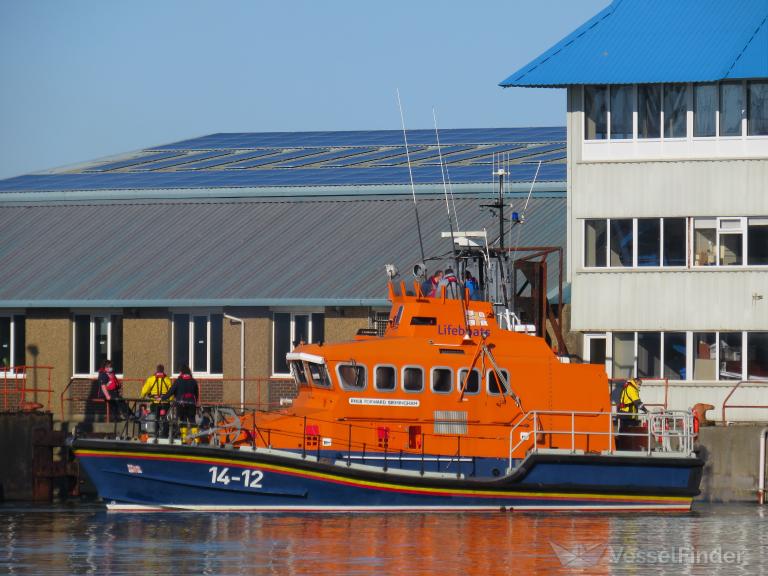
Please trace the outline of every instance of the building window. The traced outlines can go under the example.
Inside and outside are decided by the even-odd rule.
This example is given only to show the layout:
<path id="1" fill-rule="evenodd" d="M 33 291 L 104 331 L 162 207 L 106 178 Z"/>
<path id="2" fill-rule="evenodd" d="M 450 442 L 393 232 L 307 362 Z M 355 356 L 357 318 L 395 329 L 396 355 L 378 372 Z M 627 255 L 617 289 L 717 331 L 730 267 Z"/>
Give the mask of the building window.
<path id="1" fill-rule="evenodd" d="M 465 367 L 459 370 L 459 386 L 464 386 L 463 390 L 464 394 L 478 394 L 480 390 L 480 371 L 476 369 L 469 371 Z"/>
<path id="2" fill-rule="evenodd" d="M 442 393 L 450 393 L 452 390 L 452 383 L 453 373 L 451 369 L 447 368 L 433 368 L 431 372 L 431 384 L 433 392 Z"/>
<path id="3" fill-rule="evenodd" d="M 768 135 L 768 81 L 749 81 L 747 84 L 748 106 L 748 111 L 747 132 L 749 136 L 762 135 Z"/>
<path id="4" fill-rule="evenodd" d="M 661 85 L 657 84 L 643 84 L 638 86 L 638 138 L 642 139 L 661 138 Z"/>
<path id="5" fill-rule="evenodd" d="M 11 315 L 9 316 L 0 316 L 0 372 L 6 372 L 15 367 L 21 367 L 25 365 L 25 317 L 21 315 Z"/>
<path id="6" fill-rule="evenodd" d="M 696 218 L 694 221 L 694 265 L 699 266 L 712 266 L 717 264 L 716 255 L 717 232 L 716 226 L 717 222 L 715 218 Z"/>
<path id="7" fill-rule="evenodd" d="M 606 258 L 607 250 L 607 224 L 606 220 L 585 220 L 585 266 L 590 267 L 605 267 L 607 262 Z"/>
<path id="8" fill-rule="evenodd" d="M 633 105 L 634 87 L 630 85 L 610 86 L 610 139 L 633 139 Z"/>
<path id="9" fill-rule="evenodd" d="M 733 219 L 724 218 L 720 220 L 720 232 L 719 241 L 720 245 L 719 256 L 719 265 L 726 266 L 739 265 L 743 264 L 743 236 L 742 219 L 737 218 Z"/>
<path id="10" fill-rule="evenodd" d="M 663 266 L 686 266 L 686 218 L 662 218 L 663 226 Z"/>
<path id="11" fill-rule="evenodd" d="M 392 366 L 377 366 L 375 369 L 375 380 L 374 385 L 377 390 L 384 391 L 394 391 L 396 388 L 396 369 Z"/>
<path id="12" fill-rule="evenodd" d="M 747 378 L 750 380 L 759 380 L 764 381 L 768 380 L 768 332 L 752 332 L 747 334 Z"/>
<path id="13" fill-rule="evenodd" d="M 686 332 L 665 332 L 663 335 L 664 346 L 663 351 L 663 377 L 672 380 L 686 380 L 686 361 L 687 357 L 686 336 Z"/>
<path id="14" fill-rule="evenodd" d="M 748 245 L 747 252 L 747 263 L 750 265 L 768 265 L 768 218 L 748 218 L 747 235 Z"/>
<path id="15" fill-rule="evenodd" d="M 607 86 L 585 86 L 584 91 L 585 121 L 585 138 L 589 140 L 602 140 L 607 138 L 607 119 L 608 91 Z"/>
<path id="16" fill-rule="evenodd" d="M 178 373 L 183 366 L 188 366 L 195 373 L 220 375 L 223 371 L 223 315 L 219 313 L 174 313 L 173 318 L 173 359 L 172 363 L 174 372 Z M 289 374 L 287 362 L 285 368 L 285 373 Z"/>
<path id="17" fill-rule="evenodd" d="M 742 332 L 735 332 L 733 333 L 719 333 L 719 380 L 740 380 L 742 377 Z"/>
<path id="18" fill-rule="evenodd" d="M 745 109 L 744 102 L 743 87 L 741 82 L 735 83 L 720 83 L 720 117 L 719 136 L 742 136 L 742 119 Z"/>
<path id="19" fill-rule="evenodd" d="M 661 261 L 661 224 L 659 219 L 655 218 L 641 218 L 637 220 L 638 249 L 637 247 L 638 266 L 659 266 Z"/>
<path id="20" fill-rule="evenodd" d="M 612 358 L 612 377 L 615 379 L 626 379 L 634 376 L 635 346 L 635 334 L 632 332 L 614 332 L 612 342 L 613 353 Z"/>
<path id="21" fill-rule="evenodd" d="M 604 333 L 602 334 L 585 334 L 584 347 L 584 361 L 591 364 L 605 365 L 607 357 L 606 342 L 606 337 Z"/>
<path id="22" fill-rule="evenodd" d="M 75 314 L 73 325 L 73 359 L 74 373 L 80 375 L 92 375 L 98 372 L 105 360 L 111 360 L 116 373 L 123 373 L 123 335 L 122 316 L 105 314 Z"/>
<path id="23" fill-rule="evenodd" d="M 637 376 L 644 378 L 659 378 L 661 373 L 661 334 L 658 332 L 639 332 L 637 335 Z"/>
<path id="24" fill-rule="evenodd" d="M 664 126 L 664 138 L 687 138 L 687 115 L 688 93 L 687 84 L 665 84 L 663 88 L 664 100 L 663 98 Z"/>
<path id="25" fill-rule="evenodd" d="M 612 219 L 609 221 L 610 237 L 610 265 L 613 267 L 631 267 L 633 264 L 633 219 Z"/>
<path id="26" fill-rule="evenodd" d="M 419 392 L 423 391 L 424 385 L 424 380 L 423 369 L 419 367 L 405 367 L 403 370 L 403 389 L 408 392 Z"/>
<path id="27" fill-rule="evenodd" d="M 716 380 L 717 376 L 717 354 L 716 333 L 712 332 L 707 332 L 703 333 L 693 333 L 693 340 L 694 355 L 693 360 L 693 378 L 696 380 Z"/>
<path id="28" fill-rule="evenodd" d="M 365 366 L 358 364 L 341 364 L 337 366 L 337 372 L 341 388 L 350 391 L 359 391 L 365 389 L 367 380 L 366 375 L 366 370 Z"/>
<path id="29" fill-rule="evenodd" d="M 273 346 L 272 375 L 288 375 L 288 365 L 286 361 L 286 354 L 290 352 L 301 343 L 319 343 L 324 341 L 324 313 L 306 313 L 274 312 L 273 317 Z"/>
<path id="30" fill-rule="evenodd" d="M 702 84 L 694 85 L 694 118 L 693 137 L 716 137 L 716 122 L 718 102 L 718 88 L 716 84 Z"/>

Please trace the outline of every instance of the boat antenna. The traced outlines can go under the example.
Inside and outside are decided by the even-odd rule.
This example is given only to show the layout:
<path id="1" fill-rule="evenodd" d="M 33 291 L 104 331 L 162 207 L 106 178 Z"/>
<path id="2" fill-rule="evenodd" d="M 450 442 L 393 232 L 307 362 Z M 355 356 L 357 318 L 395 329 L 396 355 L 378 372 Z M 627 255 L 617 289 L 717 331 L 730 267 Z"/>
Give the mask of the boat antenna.
<path id="1" fill-rule="evenodd" d="M 453 222 L 451 218 L 451 214 L 445 170 L 441 150 L 436 111 L 433 106 L 432 110 L 435 133 L 437 145 L 443 185 L 449 226 L 451 236 L 452 248 L 456 270 L 456 274 L 460 273 L 459 267 L 458 254 L 456 249 Z"/>
<path id="2" fill-rule="evenodd" d="M 414 207 L 421 258 L 421 262 L 425 262 L 425 256 L 421 231 L 414 183 L 408 146 L 407 135 L 405 126 L 403 110 L 400 97 L 399 88 L 396 91 L 399 110 L 407 160 L 410 183 Z"/>
<path id="3" fill-rule="evenodd" d="M 518 224 L 521 224 L 525 222 L 525 216 L 527 209 L 542 163 L 543 162 L 539 161 L 529 191 L 523 210 L 519 217 Z M 512 261 L 511 263 L 513 270 L 516 259 L 516 254 L 520 239 L 522 228 L 518 227 L 518 231 L 512 257 Z M 510 221 L 510 237 L 511 235 L 511 229 L 512 221 Z"/>

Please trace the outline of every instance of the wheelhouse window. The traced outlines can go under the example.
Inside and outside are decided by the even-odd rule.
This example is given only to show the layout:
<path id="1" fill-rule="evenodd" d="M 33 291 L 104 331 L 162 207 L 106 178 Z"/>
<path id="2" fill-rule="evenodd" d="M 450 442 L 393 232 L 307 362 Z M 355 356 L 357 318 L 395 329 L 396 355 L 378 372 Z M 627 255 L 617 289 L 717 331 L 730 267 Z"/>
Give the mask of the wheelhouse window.
<path id="1" fill-rule="evenodd" d="M 760 136 L 768 135 L 768 81 L 751 81 L 747 82 L 748 111 L 747 132 L 749 136 Z"/>
<path id="2" fill-rule="evenodd" d="M 11 370 L 16 367 L 20 367 L 25 365 L 25 319 L 23 315 L 11 315 L 7 316 L 0 316 L 0 372 L 6 372 Z"/>
<path id="3" fill-rule="evenodd" d="M 95 375 L 106 359 L 112 360 L 115 372 L 122 373 L 123 369 L 123 329 L 122 316 L 114 314 L 75 314 L 73 324 L 73 361 L 74 373 L 80 375 Z"/>
<path id="4" fill-rule="evenodd" d="M 223 315 L 219 313 L 176 313 L 172 314 L 173 324 L 173 356 L 172 363 L 174 372 L 178 373 L 183 366 L 189 366 L 194 373 L 220 375 L 223 371 Z M 286 363 L 286 374 L 288 368 Z"/>
<path id="5" fill-rule="evenodd" d="M 375 368 L 374 386 L 378 391 L 392 391 L 396 390 L 396 370 L 394 366 L 386 366 L 380 365 Z"/>
<path id="6" fill-rule="evenodd" d="M 438 393 L 449 393 L 452 391 L 453 383 L 453 371 L 448 368 L 432 368 L 431 373 L 431 381 L 432 391 Z"/>
<path id="7" fill-rule="evenodd" d="M 337 367 L 337 374 L 339 378 L 339 382 L 342 389 L 349 391 L 359 391 L 365 389 L 367 381 L 367 373 L 365 365 L 356 364 L 339 364 Z"/>
<path id="8" fill-rule="evenodd" d="M 331 382 L 326 365 L 312 362 L 307 362 L 313 385 L 326 388 L 331 388 Z"/>
<path id="9" fill-rule="evenodd" d="M 505 387 L 495 370 L 488 370 L 486 378 L 487 380 L 487 392 L 491 395 L 499 395 L 503 393 L 505 389 Z M 500 372 L 506 382 L 509 382 L 509 372 L 505 369 L 501 369 Z"/>
<path id="10" fill-rule="evenodd" d="M 272 365 L 272 374 L 281 376 L 288 375 L 288 364 L 285 356 L 301 343 L 319 343 L 324 341 L 324 313 L 309 313 L 275 312 L 273 316 L 273 323 L 272 348 L 273 352 Z"/>
<path id="11" fill-rule="evenodd" d="M 424 388 L 424 373 L 422 368 L 418 367 L 411 367 L 413 366 L 403 368 L 403 375 L 402 379 L 403 385 L 403 390 L 407 392 L 421 392 Z"/>
<path id="12" fill-rule="evenodd" d="M 464 394 L 478 394 L 480 390 L 480 371 L 476 369 L 470 371 L 465 368 L 459 369 L 459 376 L 458 385 L 459 387 L 464 386 Z"/>
<path id="13" fill-rule="evenodd" d="M 608 97 L 608 90 L 607 86 L 586 86 L 584 90 L 585 120 L 585 138 L 589 140 L 602 140 L 607 138 L 607 119 Z"/>

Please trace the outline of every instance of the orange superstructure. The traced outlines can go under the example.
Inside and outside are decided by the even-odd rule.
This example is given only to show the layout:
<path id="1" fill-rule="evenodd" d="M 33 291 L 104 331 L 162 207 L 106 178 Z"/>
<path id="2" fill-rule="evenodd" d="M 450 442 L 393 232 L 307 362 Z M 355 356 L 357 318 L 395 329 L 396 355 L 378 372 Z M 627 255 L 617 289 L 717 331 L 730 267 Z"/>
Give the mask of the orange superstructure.
<path id="1" fill-rule="evenodd" d="M 602 366 L 562 363 L 542 339 L 499 327 L 491 303 L 446 297 L 445 289 L 435 298 L 423 297 L 418 285 L 408 294 L 405 284 L 388 285 L 392 308 L 384 336 L 359 335 L 354 341 L 329 345 L 301 344 L 287 357 L 300 391 L 294 402 L 275 413 L 258 415 L 256 423 L 244 422 L 252 431 L 251 443 L 285 449 L 354 451 L 374 455 L 379 452 L 420 453 L 474 457 L 524 457 L 529 448 L 564 448 L 587 452 L 600 452 L 612 448 L 609 384 Z M 530 413 L 540 413 L 535 427 Z M 548 431 L 533 435 L 533 429 Z"/>

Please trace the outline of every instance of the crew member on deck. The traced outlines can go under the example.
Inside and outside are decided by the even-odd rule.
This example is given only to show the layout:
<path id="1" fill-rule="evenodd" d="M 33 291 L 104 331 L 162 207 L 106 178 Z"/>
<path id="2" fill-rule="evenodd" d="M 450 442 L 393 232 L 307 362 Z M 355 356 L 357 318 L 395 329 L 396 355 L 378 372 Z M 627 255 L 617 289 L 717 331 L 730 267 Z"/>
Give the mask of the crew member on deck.
<path id="1" fill-rule="evenodd" d="M 461 297 L 458 279 L 452 269 L 453 268 L 447 268 L 444 275 L 438 285 L 436 295 L 439 296 L 444 288 L 446 298 L 453 299 L 460 299 Z"/>
<path id="2" fill-rule="evenodd" d="M 199 386 L 188 366 L 183 366 L 180 371 L 180 375 L 173 384 L 168 392 L 162 395 L 162 401 L 169 401 L 170 398 L 175 397 L 176 401 L 177 412 L 182 440 L 186 438 L 187 432 L 190 426 L 196 429 L 196 416 L 197 404 L 199 397 Z"/>
<path id="3" fill-rule="evenodd" d="M 639 378 L 630 378 L 625 383 L 622 389 L 618 406 L 619 413 L 625 415 L 620 417 L 618 422 L 619 426 L 619 432 L 632 432 L 632 428 L 638 426 L 640 422 L 636 415 L 640 412 L 646 413 L 649 412 L 640 398 L 640 388 L 643 381 Z M 635 438 L 631 436 L 618 436 L 616 439 L 617 449 L 626 449 L 633 446 Z"/>
<path id="4" fill-rule="evenodd" d="M 108 404 L 110 416 L 117 421 L 124 419 L 128 420 L 133 418 L 133 415 L 125 400 L 121 397 L 121 384 L 116 375 L 111 361 L 107 359 L 103 363 L 98 375 L 98 382 L 105 399 Z"/>
<path id="5" fill-rule="evenodd" d="M 156 430 L 162 435 L 165 435 L 167 413 L 170 406 L 169 402 L 164 402 L 161 397 L 168 392 L 171 387 L 171 379 L 166 375 L 163 364 L 158 364 L 154 374 L 147 378 L 141 390 L 141 397 L 151 400 L 150 411 L 153 416 L 157 426 Z M 172 401 L 173 397 L 168 399 Z"/>
<path id="6" fill-rule="evenodd" d="M 437 287 L 443 275 L 442 270 L 436 270 L 436 272 L 431 276 L 424 281 L 421 288 L 422 294 L 427 297 L 436 297 Z"/>

